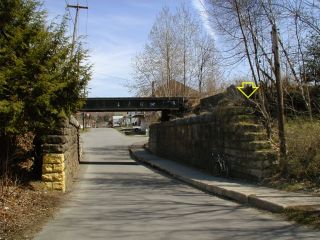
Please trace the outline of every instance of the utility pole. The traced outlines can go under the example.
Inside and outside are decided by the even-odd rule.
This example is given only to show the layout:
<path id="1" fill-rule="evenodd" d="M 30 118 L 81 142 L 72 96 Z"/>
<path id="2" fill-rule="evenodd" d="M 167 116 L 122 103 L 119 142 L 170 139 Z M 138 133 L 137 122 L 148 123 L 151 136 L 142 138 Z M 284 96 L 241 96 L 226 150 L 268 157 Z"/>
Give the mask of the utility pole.
<path id="1" fill-rule="evenodd" d="M 86 6 L 80 6 L 79 4 L 75 5 L 71 5 L 67 4 L 67 7 L 70 8 L 74 8 L 76 9 L 76 13 L 75 17 L 73 33 L 72 42 L 72 48 L 71 55 L 73 55 L 74 49 L 76 38 L 77 27 L 79 14 L 79 10 L 82 9 L 88 9 L 88 7 Z M 83 111 L 82 115 L 83 125 L 83 131 L 85 128 L 85 114 Z M 84 88 L 84 97 L 86 97 L 86 91 Z M 79 68 L 79 60 L 78 62 L 78 70 Z"/>
<path id="2" fill-rule="evenodd" d="M 76 5 L 69 5 L 68 3 L 67 7 L 70 8 L 75 8 L 76 10 L 75 20 L 74 25 L 73 35 L 72 42 L 72 46 L 73 48 L 75 43 L 76 37 L 77 25 L 78 21 L 79 11 L 81 9 L 88 9 L 88 7 L 86 6 L 82 6 L 78 4 Z"/>
<path id="3" fill-rule="evenodd" d="M 283 91 L 281 78 L 280 61 L 279 53 L 278 40 L 278 35 L 277 31 L 276 24 L 272 24 L 272 45 L 274 57 L 274 71 L 276 80 L 277 96 L 278 121 L 278 132 L 280 148 L 280 166 L 282 173 L 286 173 L 287 169 L 286 148 L 285 130 L 284 126 L 285 122 L 284 115 L 284 108 Z"/>

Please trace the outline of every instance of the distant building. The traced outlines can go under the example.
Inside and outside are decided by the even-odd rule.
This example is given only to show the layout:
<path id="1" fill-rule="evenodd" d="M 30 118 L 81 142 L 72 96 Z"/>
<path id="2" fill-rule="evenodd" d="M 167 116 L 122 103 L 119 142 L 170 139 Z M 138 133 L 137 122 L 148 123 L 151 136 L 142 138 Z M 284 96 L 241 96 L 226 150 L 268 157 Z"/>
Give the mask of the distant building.
<path id="1" fill-rule="evenodd" d="M 112 119 L 112 125 L 115 127 L 121 126 L 123 121 L 124 116 L 113 116 Z"/>
<path id="2" fill-rule="evenodd" d="M 157 97 L 187 97 L 196 98 L 200 97 L 200 93 L 196 90 L 186 85 L 184 87 L 184 84 L 175 80 L 171 80 L 167 85 L 167 83 L 161 84 L 163 85 L 157 86 L 154 90 L 154 96 Z"/>

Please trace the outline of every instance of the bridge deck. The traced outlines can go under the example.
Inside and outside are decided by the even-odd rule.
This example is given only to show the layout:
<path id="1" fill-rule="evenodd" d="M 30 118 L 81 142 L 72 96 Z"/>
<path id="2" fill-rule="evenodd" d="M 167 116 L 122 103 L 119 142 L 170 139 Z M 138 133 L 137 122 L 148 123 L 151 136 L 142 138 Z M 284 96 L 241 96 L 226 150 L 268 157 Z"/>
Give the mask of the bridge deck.
<path id="1" fill-rule="evenodd" d="M 80 111 L 85 112 L 111 112 L 120 111 L 118 112 L 125 111 L 152 111 L 173 110 L 180 110 L 184 108 L 185 100 L 181 97 L 145 97 L 141 98 L 137 97 L 136 98 L 132 97 L 125 98 L 87 98 L 86 103 Z"/>

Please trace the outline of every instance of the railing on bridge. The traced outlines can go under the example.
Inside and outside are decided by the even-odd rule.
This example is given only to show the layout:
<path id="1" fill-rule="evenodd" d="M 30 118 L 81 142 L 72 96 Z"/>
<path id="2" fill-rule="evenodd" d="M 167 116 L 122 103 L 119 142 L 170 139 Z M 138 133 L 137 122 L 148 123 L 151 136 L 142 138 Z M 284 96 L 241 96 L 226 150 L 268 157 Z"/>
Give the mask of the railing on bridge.
<path id="1" fill-rule="evenodd" d="M 119 111 L 117 112 L 126 111 L 162 111 L 167 110 L 180 111 L 185 108 L 185 99 L 181 97 L 143 97 L 139 98 L 129 97 L 127 98 L 87 98 L 84 107 L 80 110 L 83 112 L 114 112 Z"/>

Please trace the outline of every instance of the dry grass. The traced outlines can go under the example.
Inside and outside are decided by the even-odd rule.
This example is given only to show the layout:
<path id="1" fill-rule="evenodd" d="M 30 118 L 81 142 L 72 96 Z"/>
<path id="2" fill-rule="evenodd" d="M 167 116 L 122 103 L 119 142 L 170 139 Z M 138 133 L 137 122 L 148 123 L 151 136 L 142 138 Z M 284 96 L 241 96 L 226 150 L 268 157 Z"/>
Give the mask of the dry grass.
<path id="1" fill-rule="evenodd" d="M 53 215 L 55 209 L 59 204 L 62 197 L 62 193 L 46 191 L 41 187 L 41 183 L 34 183 L 26 187 L 14 185 L 8 186 L 4 192 L 0 197 L 0 239 L 13 240 L 28 239 L 32 239 L 35 233 L 39 231 L 44 223 Z"/>
<path id="2" fill-rule="evenodd" d="M 309 181 L 316 185 L 320 185 L 320 120 L 315 120 L 312 122 L 304 120 L 293 120 L 289 121 L 286 127 L 287 138 L 288 156 L 288 162 L 289 166 L 288 170 L 289 174 L 289 177 L 295 179 L 299 181 Z"/>
<path id="3" fill-rule="evenodd" d="M 320 195 L 320 120 L 314 120 L 313 122 L 303 119 L 290 119 L 286 125 L 286 135 L 288 156 L 288 174 L 285 176 L 279 173 L 279 169 L 274 169 L 274 175 L 271 177 L 266 179 L 260 184 L 283 190 L 290 191 L 298 191 L 311 193 Z M 275 124 L 272 132 L 273 144 L 274 150 L 279 151 L 277 136 L 277 128 Z"/>
<path id="4" fill-rule="evenodd" d="M 316 229 L 320 229 L 320 213 L 317 211 L 312 211 L 312 209 L 289 209 L 284 211 L 284 216 L 289 220 L 294 221 L 301 224 L 308 225 Z"/>
<path id="5" fill-rule="evenodd" d="M 34 162 L 34 158 L 29 154 L 32 149 L 33 134 L 29 133 L 16 138 L 16 149 L 12 157 L 8 163 L 8 171 L 4 173 L 0 178 L 0 240 L 9 240 L 32 239 L 35 233 L 39 231 L 48 218 L 53 215 L 55 208 L 58 206 L 63 195 L 58 192 L 46 191 L 40 181 L 35 181 L 35 177 L 32 169 Z"/>

